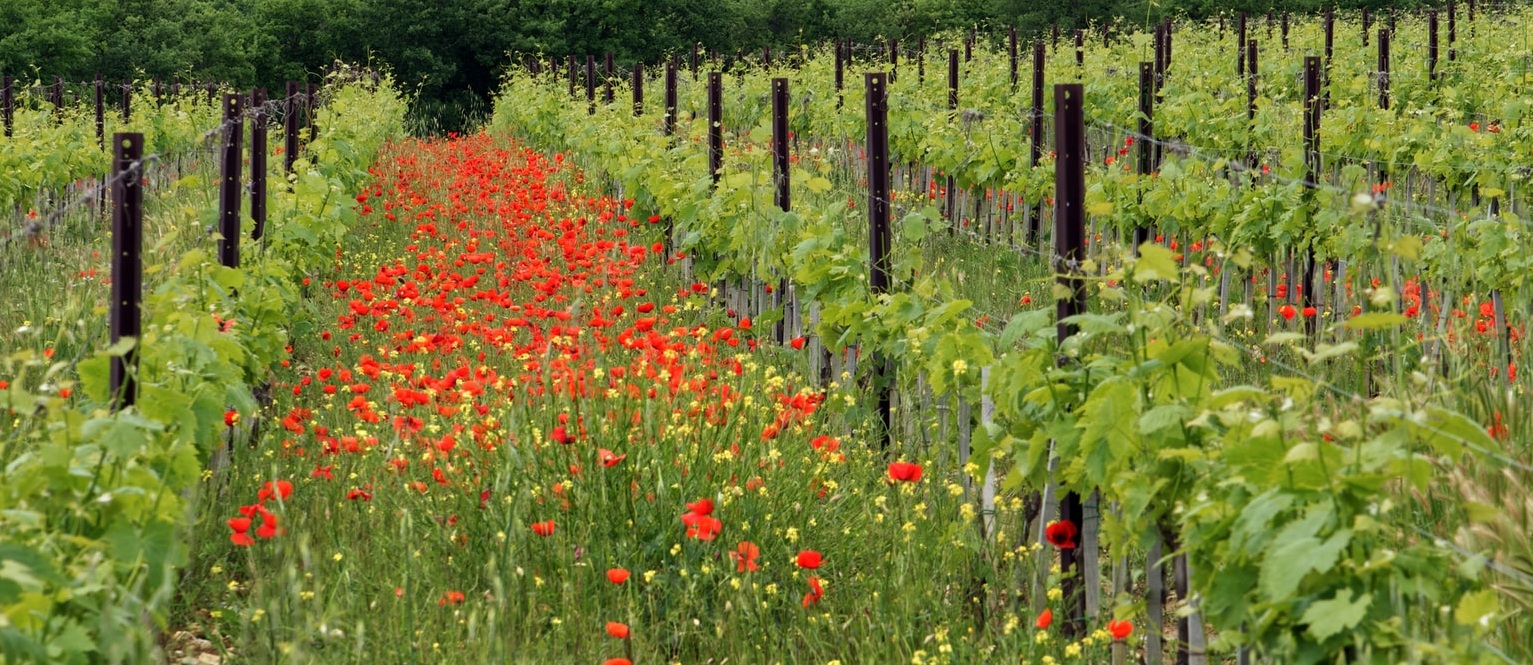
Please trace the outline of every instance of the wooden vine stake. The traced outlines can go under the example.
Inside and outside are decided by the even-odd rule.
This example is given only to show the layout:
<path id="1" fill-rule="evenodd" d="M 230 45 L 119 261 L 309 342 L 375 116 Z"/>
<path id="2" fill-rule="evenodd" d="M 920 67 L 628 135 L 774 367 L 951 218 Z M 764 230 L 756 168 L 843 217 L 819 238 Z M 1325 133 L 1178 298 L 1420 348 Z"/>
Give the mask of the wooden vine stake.
<path id="1" fill-rule="evenodd" d="M 1084 276 L 1080 266 L 1085 257 L 1084 177 L 1085 169 L 1085 141 L 1083 111 L 1083 86 L 1079 83 L 1054 85 L 1055 150 L 1057 155 L 1055 166 L 1055 269 L 1058 285 L 1070 296 L 1059 299 L 1056 304 L 1057 336 L 1061 344 L 1076 332 L 1076 326 L 1065 321 L 1070 317 L 1085 313 L 1086 297 Z M 1067 639 L 1078 639 L 1086 634 L 1086 612 L 1080 547 L 1060 548 L 1063 632 Z M 1059 521 L 1072 523 L 1078 527 L 1084 522 L 1082 499 L 1078 492 L 1072 491 L 1066 494 L 1059 506 Z M 1062 355 L 1059 362 L 1067 362 Z"/>
<path id="2" fill-rule="evenodd" d="M 866 101 L 869 236 L 870 250 L 870 291 L 875 297 L 889 292 L 890 285 L 889 271 L 892 237 L 889 220 L 890 185 L 887 110 L 887 77 L 885 73 L 871 72 L 865 75 Z M 873 380 L 877 395 L 877 410 L 882 428 L 880 435 L 881 450 L 889 451 L 892 435 L 892 399 L 894 371 L 887 359 L 879 352 L 873 355 Z"/>
<path id="3" fill-rule="evenodd" d="M 112 146 L 113 159 L 112 178 L 112 301 L 109 315 L 110 341 L 114 347 L 125 339 L 139 339 L 142 331 L 141 299 L 142 295 L 142 214 L 143 193 L 141 185 L 144 136 L 140 133 L 115 133 Z M 118 410 L 133 406 L 136 401 L 137 387 L 135 377 L 138 353 L 135 345 L 122 354 L 111 357 L 109 387 L 113 407 Z"/>

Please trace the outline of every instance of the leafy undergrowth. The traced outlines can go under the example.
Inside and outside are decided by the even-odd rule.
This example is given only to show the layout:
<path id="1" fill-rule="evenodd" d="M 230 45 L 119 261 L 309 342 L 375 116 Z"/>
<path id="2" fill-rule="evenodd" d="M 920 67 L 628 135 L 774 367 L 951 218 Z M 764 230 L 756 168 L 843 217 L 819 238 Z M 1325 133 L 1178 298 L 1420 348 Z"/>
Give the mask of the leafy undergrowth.
<path id="1" fill-rule="evenodd" d="M 585 195 L 581 173 L 533 151 L 481 136 L 392 145 L 357 200 L 365 221 L 315 296 L 330 322 L 300 339 L 259 434 L 240 440 L 205 509 L 182 599 L 182 620 L 239 662 L 698 662 L 908 662 L 1072 655 L 1101 663 L 1113 640 L 1104 621 L 1073 645 L 1035 628 L 1036 618 L 1014 593 L 1052 553 L 1022 545 L 1023 501 L 1003 499 L 989 547 L 956 470 L 914 450 L 879 452 L 854 424 L 855 390 L 836 386 L 825 392 L 802 378 L 804 352 L 766 342 L 766 334 L 711 303 L 709 287 L 686 280 L 664 254 L 649 215 L 620 201 Z"/>

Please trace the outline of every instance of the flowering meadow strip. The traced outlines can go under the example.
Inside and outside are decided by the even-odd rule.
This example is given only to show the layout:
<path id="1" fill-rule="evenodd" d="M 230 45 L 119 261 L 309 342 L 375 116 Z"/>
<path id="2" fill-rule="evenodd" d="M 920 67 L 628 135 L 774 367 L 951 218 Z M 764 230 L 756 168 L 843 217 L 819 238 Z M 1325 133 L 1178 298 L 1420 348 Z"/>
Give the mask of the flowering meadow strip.
<path id="1" fill-rule="evenodd" d="M 318 115 L 321 132 L 295 170 L 292 189 L 274 185 L 266 242 L 249 252 L 241 269 L 221 267 L 197 239 L 202 225 L 197 204 L 178 204 L 160 212 L 177 221 L 148 255 L 151 278 L 144 308 L 145 336 L 104 350 L 82 348 L 78 365 L 20 353 L 5 360 L 0 392 L 10 411 L 0 450 L 0 662 L 153 662 L 189 549 L 186 531 L 192 500 L 215 450 L 228 444 L 232 429 L 257 411 L 256 394 L 276 366 L 286 363 L 290 332 L 303 326 L 308 306 L 301 297 L 311 271 L 334 254 L 316 249 L 326 238 L 340 238 L 359 215 L 348 206 L 336 205 L 337 192 L 352 190 L 386 138 L 401 131 L 405 104 L 388 83 L 381 87 L 343 86 L 325 91 L 331 103 Z M 106 409 L 109 358 L 129 350 L 138 347 L 139 405 L 116 414 Z M 291 493 L 291 484 L 278 479 L 231 525 L 248 538 L 272 538 L 283 530 L 272 507 Z M 173 185 L 178 192 L 195 186 L 191 179 Z"/>
<path id="2" fill-rule="evenodd" d="M 228 494 L 208 509 L 183 621 L 220 646 L 254 661 L 317 662 L 690 662 L 711 659 L 739 662 L 884 662 L 1107 654 L 1112 638 L 1104 618 L 1083 641 L 1039 638 L 1025 628 L 1027 612 L 983 589 L 1025 578 L 1031 546 L 988 548 L 979 540 L 975 514 L 952 473 L 933 473 L 933 459 L 884 459 L 842 428 L 842 416 L 858 397 L 842 387 L 823 391 L 802 379 L 803 352 L 766 344 L 755 324 L 712 305 L 708 286 L 683 280 L 661 252 L 649 214 L 622 200 L 592 195 L 565 160 L 482 134 L 443 141 L 395 143 L 354 198 L 367 221 L 317 286 L 330 320 L 296 343 L 293 366 L 281 375 L 271 419 L 281 422 L 250 449 L 236 448 Z M 1001 506 L 1002 543 L 1020 533 L 1021 500 Z M 273 538 L 255 531 L 274 523 Z"/>

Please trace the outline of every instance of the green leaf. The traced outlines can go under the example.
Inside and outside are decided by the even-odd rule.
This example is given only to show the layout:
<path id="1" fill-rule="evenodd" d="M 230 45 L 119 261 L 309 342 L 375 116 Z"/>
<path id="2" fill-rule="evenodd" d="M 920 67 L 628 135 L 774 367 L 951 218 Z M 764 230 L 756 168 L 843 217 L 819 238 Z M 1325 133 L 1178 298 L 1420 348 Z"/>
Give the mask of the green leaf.
<path id="1" fill-rule="evenodd" d="M 1120 461 L 1132 451 L 1137 441 L 1137 433 L 1128 425 L 1137 409 L 1139 401 L 1133 382 L 1119 378 L 1111 378 L 1099 385 L 1092 392 L 1082 409 L 1080 449 L 1084 456 L 1085 469 L 1091 485 L 1104 486 L 1108 484 L 1110 468 L 1115 468 Z"/>
<path id="2" fill-rule="evenodd" d="M 823 193 L 830 190 L 833 185 L 829 179 L 822 177 L 814 177 L 805 182 L 805 187 L 810 191 L 814 193 Z"/>
<path id="3" fill-rule="evenodd" d="M 1344 323 L 1344 327 L 1354 330 L 1368 330 L 1398 327 L 1409 320 L 1402 314 L 1387 312 L 1370 312 L 1353 317 Z"/>
<path id="4" fill-rule="evenodd" d="M 121 357 L 126 355 L 136 346 L 137 338 L 133 337 L 123 337 L 103 351 L 105 354 L 113 357 Z"/>
<path id="5" fill-rule="evenodd" d="M 1034 310 L 1021 312 L 1013 316 L 1003 330 L 999 340 L 999 348 L 1003 350 L 1011 347 L 1023 338 L 1031 337 L 1053 325 L 1053 313 L 1043 309 Z"/>
<path id="6" fill-rule="evenodd" d="M 1492 589 L 1483 589 L 1463 596 L 1454 611 L 1454 621 L 1460 625 L 1488 628 L 1490 621 L 1499 610 L 1499 600 L 1496 592 Z"/>
<path id="7" fill-rule="evenodd" d="M 1305 611 L 1301 618 L 1301 623 L 1309 625 L 1308 633 L 1316 639 L 1323 641 L 1346 630 L 1356 627 L 1366 615 L 1373 597 L 1371 593 L 1363 595 L 1353 600 L 1354 590 L 1341 588 L 1333 598 L 1316 602 Z"/>
<path id="8" fill-rule="evenodd" d="M 1153 408 L 1141 415 L 1138 421 L 1138 429 L 1141 434 L 1148 435 L 1173 426 L 1179 425 L 1189 418 L 1190 410 L 1187 406 L 1180 404 L 1165 404 Z"/>
<path id="9" fill-rule="evenodd" d="M 80 385 L 86 396 L 95 402 L 104 404 L 109 400 L 110 380 L 110 357 L 103 354 L 97 354 L 82 361 L 75 367 L 80 380 Z"/>
<path id="10" fill-rule="evenodd" d="M 1174 258 L 1174 253 L 1168 247 L 1152 242 L 1146 242 L 1139 247 L 1140 255 L 1134 262 L 1132 275 L 1136 282 L 1145 282 L 1158 280 L 1167 281 L 1172 281 L 1176 279 L 1179 273 L 1178 265 Z"/>

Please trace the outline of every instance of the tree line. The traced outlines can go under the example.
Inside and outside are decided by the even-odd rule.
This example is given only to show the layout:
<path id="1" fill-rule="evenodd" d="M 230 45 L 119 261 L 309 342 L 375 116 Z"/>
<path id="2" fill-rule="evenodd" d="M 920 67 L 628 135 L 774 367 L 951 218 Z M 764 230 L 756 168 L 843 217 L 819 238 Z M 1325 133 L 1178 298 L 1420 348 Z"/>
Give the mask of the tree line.
<path id="1" fill-rule="evenodd" d="M 385 65 L 417 99 L 417 112 L 428 130 L 460 129 L 482 112 L 512 54 L 576 55 L 613 53 L 618 62 L 653 61 L 695 45 L 725 54 L 843 39 L 871 42 L 886 38 L 909 39 L 959 28 L 995 33 L 1013 26 L 1023 35 L 1039 34 L 1055 26 L 1072 28 L 1118 16 L 1130 24 L 1151 23 L 1170 13 L 1197 19 L 1221 12 L 1313 11 L 1415 5 L 1416 1 L 1226 0 L 6 0 L 0 4 L 0 72 L 19 78 L 61 76 L 69 80 L 146 78 L 214 81 L 279 90 L 286 79 L 311 79 L 336 59 Z"/>

